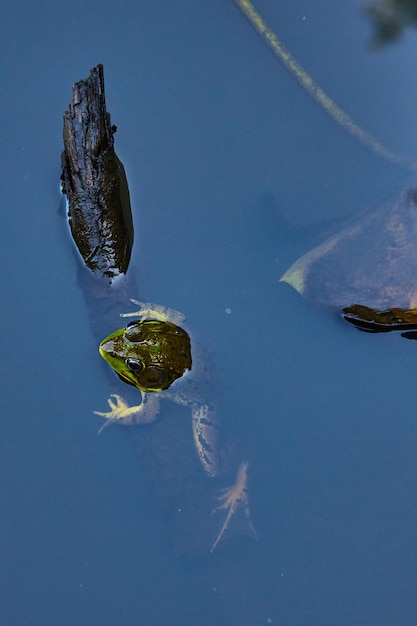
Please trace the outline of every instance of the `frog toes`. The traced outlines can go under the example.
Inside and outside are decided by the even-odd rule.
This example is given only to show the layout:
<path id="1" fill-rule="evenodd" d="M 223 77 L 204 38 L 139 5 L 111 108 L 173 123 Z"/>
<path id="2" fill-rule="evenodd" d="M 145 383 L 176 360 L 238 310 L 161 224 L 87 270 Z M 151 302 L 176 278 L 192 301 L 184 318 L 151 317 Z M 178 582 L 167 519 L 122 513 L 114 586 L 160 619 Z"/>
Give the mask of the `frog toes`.
<path id="1" fill-rule="evenodd" d="M 111 424 L 115 422 L 115 420 L 109 419 L 107 419 L 101 426 L 97 432 L 97 436 L 101 434 L 101 433 L 104 429 L 105 428 Z"/>
<path id="2" fill-rule="evenodd" d="M 111 394 L 107 401 L 110 411 L 105 412 L 97 411 L 93 411 L 94 414 L 104 418 L 107 420 L 100 429 L 98 433 L 99 434 L 105 426 L 112 422 L 115 422 L 125 417 L 126 413 L 129 409 L 128 405 L 120 395 L 116 394 Z"/>
<path id="3" fill-rule="evenodd" d="M 138 311 L 123 313 L 120 314 L 121 317 L 139 317 L 143 319 L 147 317 L 146 313 L 147 314 L 150 305 L 148 305 L 130 297 L 129 301 L 136 305 L 140 307 Z"/>
<path id="4" fill-rule="evenodd" d="M 179 325 L 185 320 L 185 316 L 180 312 L 168 307 L 161 305 L 150 303 L 145 303 L 132 298 L 130 298 L 130 302 L 140 307 L 136 312 L 122 313 L 120 317 L 138 317 L 142 320 L 153 319 L 164 322 L 168 321 L 173 323 Z"/>
<path id="5" fill-rule="evenodd" d="M 111 411 L 105 412 L 94 411 L 94 415 L 95 414 L 108 419 L 117 418 L 121 412 L 127 409 L 128 407 L 127 403 L 123 399 L 120 395 L 116 394 L 111 394 L 107 401 Z M 114 402 L 112 398 L 116 399 Z"/>
<path id="6" fill-rule="evenodd" d="M 247 477 L 248 461 L 242 461 L 238 469 L 236 482 L 229 487 L 222 489 L 221 493 L 218 497 L 220 504 L 213 510 L 213 514 L 223 515 L 223 519 L 221 527 L 211 549 L 212 553 L 221 541 L 231 536 L 241 534 L 249 536 L 256 540 L 258 539 L 256 530 L 251 520 L 248 494 L 247 491 Z"/>
<path id="7" fill-rule="evenodd" d="M 159 412 L 160 399 L 159 394 L 147 394 L 140 390 L 142 398 L 140 404 L 131 406 L 118 394 L 111 394 L 107 401 L 110 408 L 107 412 L 94 411 L 95 414 L 106 419 L 105 423 L 101 428 L 99 432 L 109 423 L 117 423 L 123 425 L 135 425 L 153 422 L 156 418 Z"/>

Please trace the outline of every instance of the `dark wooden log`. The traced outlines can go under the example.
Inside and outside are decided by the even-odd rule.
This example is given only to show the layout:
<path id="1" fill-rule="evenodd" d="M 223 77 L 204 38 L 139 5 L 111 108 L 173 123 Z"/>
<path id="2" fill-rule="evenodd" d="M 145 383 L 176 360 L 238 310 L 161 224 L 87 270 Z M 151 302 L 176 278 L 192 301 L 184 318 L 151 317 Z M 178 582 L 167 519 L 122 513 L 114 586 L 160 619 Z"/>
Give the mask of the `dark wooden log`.
<path id="1" fill-rule="evenodd" d="M 77 82 L 72 88 L 72 101 L 64 114 L 62 166 L 62 189 L 68 200 L 68 215 L 72 236 L 85 263 L 92 272 L 105 278 L 110 281 L 120 274 L 126 273 L 129 264 L 133 242 L 133 226 L 128 185 L 123 165 L 115 153 L 113 136 L 116 130 L 111 124 L 109 114 L 106 110 L 103 66 L 99 65 L 92 69 L 87 79 Z"/>

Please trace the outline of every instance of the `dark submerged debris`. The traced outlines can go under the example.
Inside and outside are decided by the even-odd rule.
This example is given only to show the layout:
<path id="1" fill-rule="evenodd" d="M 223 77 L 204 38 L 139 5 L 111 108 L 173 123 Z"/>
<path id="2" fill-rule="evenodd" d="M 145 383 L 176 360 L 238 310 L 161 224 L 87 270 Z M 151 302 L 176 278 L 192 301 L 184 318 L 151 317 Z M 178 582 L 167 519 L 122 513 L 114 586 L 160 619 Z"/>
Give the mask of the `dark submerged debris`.
<path id="1" fill-rule="evenodd" d="M 133 226 L 128 185 L 123 165 L 115 153 L 113 136 L 116 129 L 110 122 L 110 115 L 106 110 L 103 67 L 101 64 L 92 69 L 87 79 L 75 83 L 72 90 L 72 101 L 64 114 L 62 166 L 62 189 L 68 200 L 69 222 L 73 239 L 86 265 L 94 273 L 111 280 L 120 274 L 126 273 L 129 264 L 133 242 Z"/>
<path id="2" fill-rule="evenodd" d="M 343 309 L 343 316 L 345 320 L 354 325 L 361 330 L 369 332 L 385 332 L 417 329 L 417 309 L 411 309 L 393 308 L 384 310 L 380 310 L 360 305 L 352 305 Z"/>
<path id="3" fill-rule="evenodd" d="M 417 0 L 379 0 L 368 5 L 365 10 L 374 30 L 372 43 L 375 48 L 379 48 L 383 45 L 392 43 L 399 38 L 407 27 L 412 26 L 415 28 L 417 24 Z"/>

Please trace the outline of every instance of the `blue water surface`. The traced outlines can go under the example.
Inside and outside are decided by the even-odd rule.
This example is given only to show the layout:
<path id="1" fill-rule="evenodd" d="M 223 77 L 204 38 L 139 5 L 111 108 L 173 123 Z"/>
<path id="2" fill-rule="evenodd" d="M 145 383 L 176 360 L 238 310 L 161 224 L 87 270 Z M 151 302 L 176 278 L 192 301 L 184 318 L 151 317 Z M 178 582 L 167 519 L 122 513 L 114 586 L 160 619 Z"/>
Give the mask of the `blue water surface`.
<path id="1" fill-rule="evenodd" d="M 399 337 L 359 333 L 332 312 L 315 308 L 278 280 L 287 267 L 319 237 L 321 226 L 382 202 L 414 183 L 413 175 L 367 152 L 328 118 L 277 61 L 231 0 L 84 2 L 6 2 L 2 6 L 0 47 L 2 61 L 2 127 L 0 131 L 2 210 L 2 375 L 0 452 L 0 626 L 238 625 L 321 626 L 414 626 L 417 612 L 417 492 L 416 345 Z M 134 429 L 108 428 L 97 438 L 100 421 L 91 411 L 104 408 L 109 384 L 96 350 L 97 341 L 77 279 L 76 260 L 60 207 L 59 188 L 62 116 L 71 96 L 71 86 L 98 63 L 104 63 L 108 109 L 117 127 L 116 148 L 127 171 L 134 213 L 136 241 L 132 260 L 141 300 L 166 304 L 185 312 L 191 328 L 216 359 L 223 396 L 223 428 L 249 460 L 251 509 L 260 542 L 240 536 L 221 543 L 215 554 L 193 554 L 175 545 L 172 520 L 164 511 L 165 483 L 158 489 L 158 467 L 146 467 Z M 393 150 L 417 158 L 416 35 L 408 32 L 399 43 L 376 54 L 369 51 L 370 30 L 357 3 L 294 0 L 288 4 L 258 0 L 257 7 L 302 65 L 355 121 Z M 188 419 L 178 407 L 164 418 Z M 151 426 L 146 437 L 152 447 Z"/>

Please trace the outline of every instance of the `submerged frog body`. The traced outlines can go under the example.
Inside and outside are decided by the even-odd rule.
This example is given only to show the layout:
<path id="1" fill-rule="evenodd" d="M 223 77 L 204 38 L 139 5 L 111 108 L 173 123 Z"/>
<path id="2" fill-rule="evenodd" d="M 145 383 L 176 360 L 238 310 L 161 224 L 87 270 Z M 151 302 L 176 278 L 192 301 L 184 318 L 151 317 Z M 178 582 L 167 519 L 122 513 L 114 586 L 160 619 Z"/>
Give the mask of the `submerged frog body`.
<path id="1" fill-rule="evenodd" d="M 142 396 L 140 404 L 130 407 L 119 394 L 114 394 L 107 400 L 111 411 L 94 413 L 107 419 L 102 428 L 111 422 L 126 425 L 139 425 L 153 422 L 159 414 L 161 399 L 167 399 L 191 408 L 192 426 L 195 446 L 206 476 L 217 477 L 222 473 L 222 467 L 218 436 L 218 419 L 216 409 L 208 400 L 205 391 L 204 368 L 200 358 L 192 358 L 190 337 L 179 324 L 185 319 L 181 313 L 158 305 L 144 304 L 136 300 L 130 300 L 141 308 L 133 313 L 122 314 L 122 317 L 140 317 L 126 326 L 114 332 L 101 342 L 99 349 L 101 355 L 123 381 L 138 388 Z M 238 469 L 236 483 L 223 491 L 219 499 L 221 503 L 215 511 L 226 510 L 226 519 L 212 547 L 213 551 L 228 532 L 231 521 L 237 513 L 245 518 L 246 533 L 255 538 L 256 532 L 251 522 L 247 492 L 247 462 L 243 460 Z"/>

